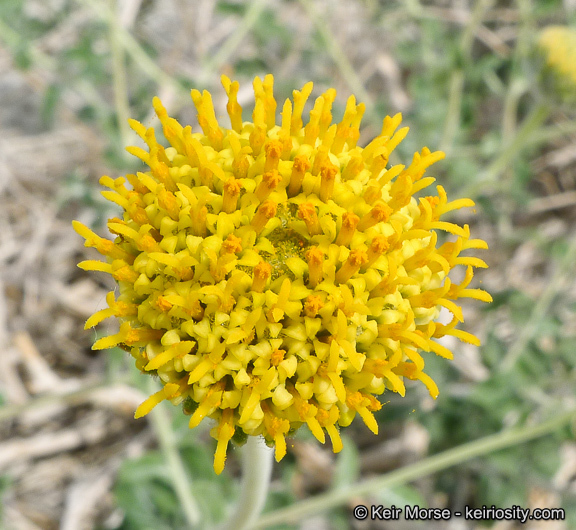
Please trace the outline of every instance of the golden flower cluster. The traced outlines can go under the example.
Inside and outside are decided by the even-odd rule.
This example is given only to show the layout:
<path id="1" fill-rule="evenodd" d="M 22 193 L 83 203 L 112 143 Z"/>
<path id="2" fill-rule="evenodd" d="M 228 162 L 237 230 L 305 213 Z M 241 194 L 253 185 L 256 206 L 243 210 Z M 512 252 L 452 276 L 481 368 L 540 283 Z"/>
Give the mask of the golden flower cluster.
<path id="1" fill-rule="evenodd" d="M 182 405 L 194 428 L 207 416 L 216 422 L 211 434 L 217 441 L 214 465 L 217 474 L 223 470 L 229 440 L 261 435 L 274 446 L 277 461 L 286 454 L 286 437 L 305 424 L 321 443 L 328 433 L 335 453 L 343 447 L 338 428 L 349 425 L 357 413 L 374 433 L 379 429 L 373 413 L 382 407 L 376 396 L 388 390 L 405 395 L 404 379 L 420 380 L 436 398 L 438 387 L 424 371 L 423 351 L 450 358 L 453 354 L 436 340 L 447 334 L 477 345 L 477 338 L 455 326 L 464 319 L 456 300 L 467 297 L 490 301 L 488 293 L 468 287 L 475 267 L 486 267 L 480 258 L 460 255 L 466 250 L 487 248 L 485 242 L 470 238 L 469 229 L 440 219 L 447 212 L 474 204 L 469 198 L 449 202 L 441 185 L 434 196 L 413 197 L 434 182 L 424 171 L 445 155 L 425 148 L 407 165 L 388 166 L 390 154 L 407 134 L 399 115 L 384 118 L 381 133 L 364 148 L 357 146 L 360 123 L 365 107 L 350 96 L 341 122 L 333 125 L 331 109 L 336 93 L 332 88 L 316 99 L 306 126 L 301 117 L 313 83 L 308 83 L 285 102 L 277 125 L 272 75 L 254 79 L 255 105 L 252 122 L 244 122 L 237 98 L 239 85 L 222 76 L 231 128 L 218 124 L 209 92 L 191 91 L 202 132 L 194 132 L 169 116 L 157 97 L 152 102 L 170 147 L 162 147 L 153 130 L 132 119 L 131 126 L 149 148 L 128 147 L 150 170 L 116 179 L 103 176 L 104 196 L 122 207 L 124 216 L 107 221 L 115 241 L 102 238 L 77 221 L 73 227 L 108 260 L 81 262 L 84 270 L 104 271 L 115 279 L 119 288 L 107 296 L 108 308 L 95 313 L 86 323 L 86 329 L 111 316 L 121 320 L 119 333 L 97 340 L 95 350 L 120 346 L 131 352 L 140 370 L 158 376 L 164 387 L 138 407 L 136 417 L 143 416 L 164 399 Z M 462 283 L 452 283 L 448 275 L 458 264 L 467 268 Z M 453 314 L 448 325 L 434 322 L 442 306 Z M 453 234 L 453 240 L 437 247 L 437 230 Z"/>
<path id="2" fill-rule="evenodd" d="M 548 96 L 554 96 L 564 103 L 572 104 L 576 102 L 576 29 L 565 26 L 548 26 L 539 33 L 537 44 L 539 51 L 543 58 L 545 64 L 541 74 L 541 83 Z"/>

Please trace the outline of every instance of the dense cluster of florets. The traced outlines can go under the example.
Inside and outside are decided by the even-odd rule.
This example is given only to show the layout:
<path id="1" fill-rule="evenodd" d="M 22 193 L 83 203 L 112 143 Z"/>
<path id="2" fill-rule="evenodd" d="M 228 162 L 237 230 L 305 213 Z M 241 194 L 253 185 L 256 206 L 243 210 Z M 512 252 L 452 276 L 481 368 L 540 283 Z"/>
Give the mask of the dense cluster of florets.
<path id="1" fill-rule="evenodd" d="M 549 26 L 542 29 L 538 35 L 537 46 L 542 64 L 539 75 L 540 87 L 547 98 L 562 104 L 573 106 L 576 102 L 576 29 L 565 26 Z"/>
<path id="2" fill-rule="evenodd" d="M 81 262 L 81 268 L 108 272 L 118 283 L 118 291 L 107 296 L 108 307 L 92 316 L 85 325 L 90 328 L 109 316 L 121 321 L 119 333 L 98 340 L 93 348 L 125 347 L 142 371 L 158 375 L 164 387 L 138 407 L 136 417 L 144 415 L 165 398 L 184 407 L 193 428 L 208 416 L 217 422 L 211 433 L 217 441 L 214 469 L 221 473 L 230 439 L 261 435 L 275 447 L 278 461 L 286 452 L 285 437 L 306 423 L 320 443 L 329 435 L 335 452 L 342 448 L 338 427 L 349 425 L 357 412 L 372 431 L 379 429 L 372 413 L 382 407 L 376 397 L 387 389 L 405 395 L 404 378 L 423 381 L 434 398 L 439 391 L 424 369 L 423 351 L 450 358 L 453 354 L 435 340 L 447 334 L 477 345 L 476 337 L 455 327 L 464 318 L 456 300 L 463 297 L 491 300 L 485 291 L 468 288 L 474 267 L 485 267 L 483 260 L 460 255 L 464 250 L 486 248 L 484 241 L 470 238 L 469 229 L 439 219 L 445 212 L 474 204 L 469 198 L 449 202 L 441 185 L 434 196 L 413 197 L 434 182 L 424 171 L 445 155 L 425 149 L 415 154 L 411 164 L 388 167 L 389 155 L 406 135 L 408 128 L 398 129 L 402 116 L 385 117 L 381 133 L 364 148 L 356 146 L 364 107 L 350 96 L 341 123 L 332 124 L 331 108 L 336 94 L 333 88 L 317 98 L 306 126 L 301 116 L 313 83 L 308 83 L 283 105 L 281 124 L 276 126 L 276 103 L 272 91 L 272 75 L 253 81 L 256 101 L 252 122 L 244 122 L 237 99 L 238 83 L 221 78 L 228 97 L 229 130 L 218 124 L 209 92 L 191 91 L 202 132 L 193 132 L 169 116 L 157 97 L 154 106 L 170 148 L 157 143 L 154 130 L 132 120 L 132 127 L 148 145 L 149 151 L 134 147 L 128 149 L 150 167 L 148 171 L 116 179 L 103 176 L 101 183 L 111 189 L 102 193 L 122 208 L 124 216 L 107 221 L 115 240 L 109 242 L 76 221 L 75 229 L 108 260 Z M 459 264 L 467 267 L 463 282 L 454 285 L 447 274 Z M 434 322 L 442 306 L 453 314 L 448 325 Z M 454 235 L 453 241 L 437 246 L 437 229 Z"/>

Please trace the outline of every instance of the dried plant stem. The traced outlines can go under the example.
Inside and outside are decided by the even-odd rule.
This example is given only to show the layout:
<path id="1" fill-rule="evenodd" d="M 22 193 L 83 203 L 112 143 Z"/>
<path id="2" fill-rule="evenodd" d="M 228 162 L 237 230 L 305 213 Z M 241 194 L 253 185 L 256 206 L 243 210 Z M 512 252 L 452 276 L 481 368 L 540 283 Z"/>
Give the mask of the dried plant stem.
<path id="1" fill-rule="evenodd" d="M 541 423 L 512 429 L 465 444 L 373 479 L 367 480 L 342 489 L 336 489 L 308 500 L 296 503 L 286 508 L 265 515 L 258 520 L 252 528 L 275 528 L 282 524 L 295 521 L 346 503 L 350 499 L 360 497 L 415 480 L 483 455 L 489 454 L 551 433 L 565 426 L 576 418 L 576 408 Z"/>
<path id="2" fill-rule="evenodd" d="M 232 528 L 239 530 L 252 530 L 264 506 L 268 492 L 273 464 L 273 449 L 268 447 L 260 437 L 249 436 L 243 452 L 243 463 L 242 467 L 243 475 L 240 497 L 237 502 L 236 509 L 225 525 L 221 526 L 221 530 Z"/>
<path id="3" fill-rule="evenodd" d="M 47 394 L 32 398 L 21 404 L 6 404 L 0 407 L 0 421 L 2 421 L 24 415 L 30 411 L 42 409 L 44 407 L 51 407 L 55 405 L 61 405 L 74 406 L 91 400 L 96 395 L 104 390 L 108 390 L 118 388 L 114 385 L 122 385 L 130 380 L 129 376 L 124 376 L 114 380 L 113 382 L 107 382 L 87 383 L 83 381 L 84 386 L 78 390 L 74 390 L 61 394 Z"/>
<path id="4" fill-rule="evenodd" d="M 445 151 L 448 155 L 452 150 L 455 137 L 460 127 L 461 117 L 462 98 L 465 84 L 465 75 L 462 66 L 454 69 L 451 76 L 447 112 L 442 139 L 440 143 L 440 150 Z M 471 50 L 479 28 L 487 11 L 491 8 L 494 2 L 493 0 L 482 0 L 476 3 L 473 11 L 468 18 L 467 24 L 460 40 L 460 54 L 469 61 Z M 424 7 L 417 0 L 410 8 L 411 13 L 416 17 L 420 17 Z"/>
<path id="5" fill-rule="evenodd" d="M 194 527 L 201 521 L 201 515 L 196 500 L 192 493 L 192 487 L 190 479 L 186 472 L 186 468 L 180 456 L 172 428 L 168 419 L 165 404 L 162 404 L 154 408 L 150 414 L 153 427 L 163 453 L 166 459 L 175 491 L 179 500 L 189 526 Z M 149 386 L 149 390 L 152 394 L 157 391 L 157 386 L 154 380 L 150 377 Z"/>

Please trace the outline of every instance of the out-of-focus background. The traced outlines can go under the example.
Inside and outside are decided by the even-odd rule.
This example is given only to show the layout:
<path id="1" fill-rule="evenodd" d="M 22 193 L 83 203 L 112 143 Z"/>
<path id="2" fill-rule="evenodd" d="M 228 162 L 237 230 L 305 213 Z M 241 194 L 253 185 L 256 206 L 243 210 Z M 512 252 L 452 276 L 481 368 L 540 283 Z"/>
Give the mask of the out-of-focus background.
<path id="1" fill-rule="evenodd" d="M 411 133 L 398 149 L 397 161 L 407 162 L 421 146 L 444 150 L 448 157 L 430 170 L 453 199 L 470 195 L 478 206 L 453 217 L 491 245 L 481 256 L 491 267 L 477 273 L 475 282 L 494 295 L 490 306 L 466 299 L 464 329 L 482 337 L 482 348 L 448 342 L 456 354 L 453 363 L 428 355 L 425 360 L 442 393 L 434 402 L 421 384 L 411 384 L 406 398 L 385 394 L 376 437 L 359 421 L 343 432 L 345 450 L 337 457 L 303 431 L 289 444 L 288 456 L 275 467 L 267 513 L 387 472 L 506 429 L 523 428 L 561 415 L 576 405 L 576 109 L 539 85 L 541 63 L 533 55 L 539 29 L 549 25 L 576 25 L 575 0 L 345 0 L 195 0 L 0 0 L 0 490 L 2 527 L 10 530 L 187 529 L 191 513 L 182 506 L 175 477 L 184 475 L 203 516 L 200 528 L 210 528 L 228 512 L 239 492 L 239 450 L 230 449 L 226 471 L 219 477 L 211 470 L 214 445 L 206 426 L 190 431 L 181 410 L 162 403 L 148 419 L 133 420 L 133 412 L 150 390 L 123 350 L 91 352 L 92 341 L 114 327 L 83 331 L 84 320 L 103 305 L 105 294 L 113 287 L 105 276 L 76 269 L 77 261 L 94 257 L 70 227 L 75 218 L 99 231 L 117 211 L 99 195 L 98 178 L 105 173 L 114 177 L 141 168 L 122 148 L 138 141 L 125 123 L 129 116 L 153 126 L 152 96 L 159 95 L 172 116 L 194 125 L 196 115 L 188 93 L 192 87 L 211 90 L 219 115 L 224 115 L 225 96 L 218 80 L 222 72 L 241 82 L 240 100 L 247 120 L 251 109 L 253 76 L 274 73 L 276 98 L 281 101 L 310 79 L 315 83 L 312 99 L 331 85 L 338 90 L 335 115 L 339 120 L 349 93 L 367 104 L 361 143 L 378 134 L 383 116 L 402 112 Z M 271 528 L 334 529 L 426 528 L 469 529 L 487 526 L 501 530 L 521 527 L 510 521 L 477 523 L 455 518 L 442 524 L 353 520 L 352 507 L 358 504 L 413 505 L 459 509 L 469 506 L 564 508 L 567 519 L 562 522 L 531 521 L 522 529 L 576 529 L 576 445 L 569 421 L 563 428 L 410 481 L 352 496 L 342 504 L 290 524 L 277 520 Z"/>

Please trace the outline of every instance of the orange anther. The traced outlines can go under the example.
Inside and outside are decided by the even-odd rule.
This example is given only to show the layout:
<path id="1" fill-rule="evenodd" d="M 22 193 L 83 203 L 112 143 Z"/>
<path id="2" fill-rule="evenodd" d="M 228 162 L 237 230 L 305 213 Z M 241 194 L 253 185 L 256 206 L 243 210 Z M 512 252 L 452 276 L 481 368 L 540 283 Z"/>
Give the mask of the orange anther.
<path id="1" fill-rule="evenodd" d="M 277 208 L 277 204 L 273 201 L 268 200 L 264 202 L 259 206 L 253 219 L 251 223 L 258 235 L 263 230 L 269 219 L 270 219 L 276 215 Z"/>
<path id="2" fill-rule="evenodd" d="M 264 170 L 266 172 L 274 170 L 278 168 L 279 159 L 282 153 L 283 149 L 283 144 L 278 140 L 272 140 L 267 143 L 265 147 L 266 159 Z"/>
<path id="3" fill-rule="evenodd" d="M 355 273 L 357 273 L 361 266 L 368 261 L 367 255 L 365 251 L 358 249 L 356 249 L 351 251 L 347 260 L 341 267 L 337 273 L 335 278 L 338 283 L 344 283 L 348 281 Z"/>
<path id="4" fill-rule="evenodd" d="M 305 315 L 313 319 L 324 305 L 322 301 L 319 296 L 313 295 L 309 295 L 306 299 L 304 306 Z"/>
<path id="5" fill-rule="evenodd" d="M 391 214 L 393 210 L 384 202 L 380 202 L 373 207 L 366 215 L 364 215 L 357 226 L 358 230 L 363 231 L 371 227 L 380 222 L 387 221 Z"/>
<path id="6" fill-rule="evenodd" d="M 351 241 L 357 226 L 359 222 L 359 217 L 352 212 L 344 212 L 342 220 L 342 225 L 335 243 L 338 245 L 348 246 Z"/>
<path id="7" fill-rule="evenodd" d="M 239 253 L 242 249 L 241 243 L 241 239 L 237 237 L 230 233 L 227 238 L 223 241 L 222 246 L 222 252 L 226 254 L 229 253 Z"/>
<path id="8" fill-rule="evenodd" d="M 323 202 L 327 202 L 332 196 L 334 187 L 335 179 L 338 169 L 334 165 L 330 164 L 323 165 L 320 170 L 321 178 L 320 198 Z"/>
<path id="9" fill-rule="evenodd" d="M 312 288 L 319 284 L 322 280 L 323 274 L 323 270 L 322 270 L 324 258 L 324 254 L 318 247 L 313 247 L 306 252 L 305 256 L 308 263 L 309 269 L 309 284 Z"/>
<path id="10" fill-rule="evenodd" d="M 262 180 L 256 189 L 255 194 L 259 201 L 262 201 L 267 198 L 270 194 L 278 185 L 281 181 L 282 177 L 275 168 L 274 170 L 268 171 L 263 174 Z"/>
<path id="11" fill-rule="evenodd" d="M 284 357 L 286 353 L 286 351 L 281 349 L 275 349 L 272 354 L 271 357 L 271 364 L 276 367 L 284 360 Z"/>
<path id="12" fill-rule="evenodd" d="M 261 262 L 255 266 L 253 270 L 254 277 L 253 278 L 252 290 L 256 292 L 262 292 L 268 280 L 271 276 L 272 268 L 270 264 L 266 262 Z"/>
<path id="13" fill-rule="evenodd" d="M 293 196 L 297 194 L 300 190 L 305 173 L 310 169 L 311 165 L 308 158 L 304 155 L 299 155 L 295 157 L 293 164 L 292 172 L 288 189 L 288 195 Z"/>
<path id="14" fill-rule="evenodd" d="M 223 199 L 222 210 L 226 213 L 231 213 L 236 210 L 238 198 L 242 187 L 241 182 L 233 177 L 230 177 L 226 182 L 223 187 Z"/>
<path id="15" fill-rule="evenodd" d="M 304 203 L 299 206 L 298 211 L 298 218 L 303 219 L 306 224 L 309 234 L 312 236 L 322 233 L 315 207 L 310 203 Z"/>

